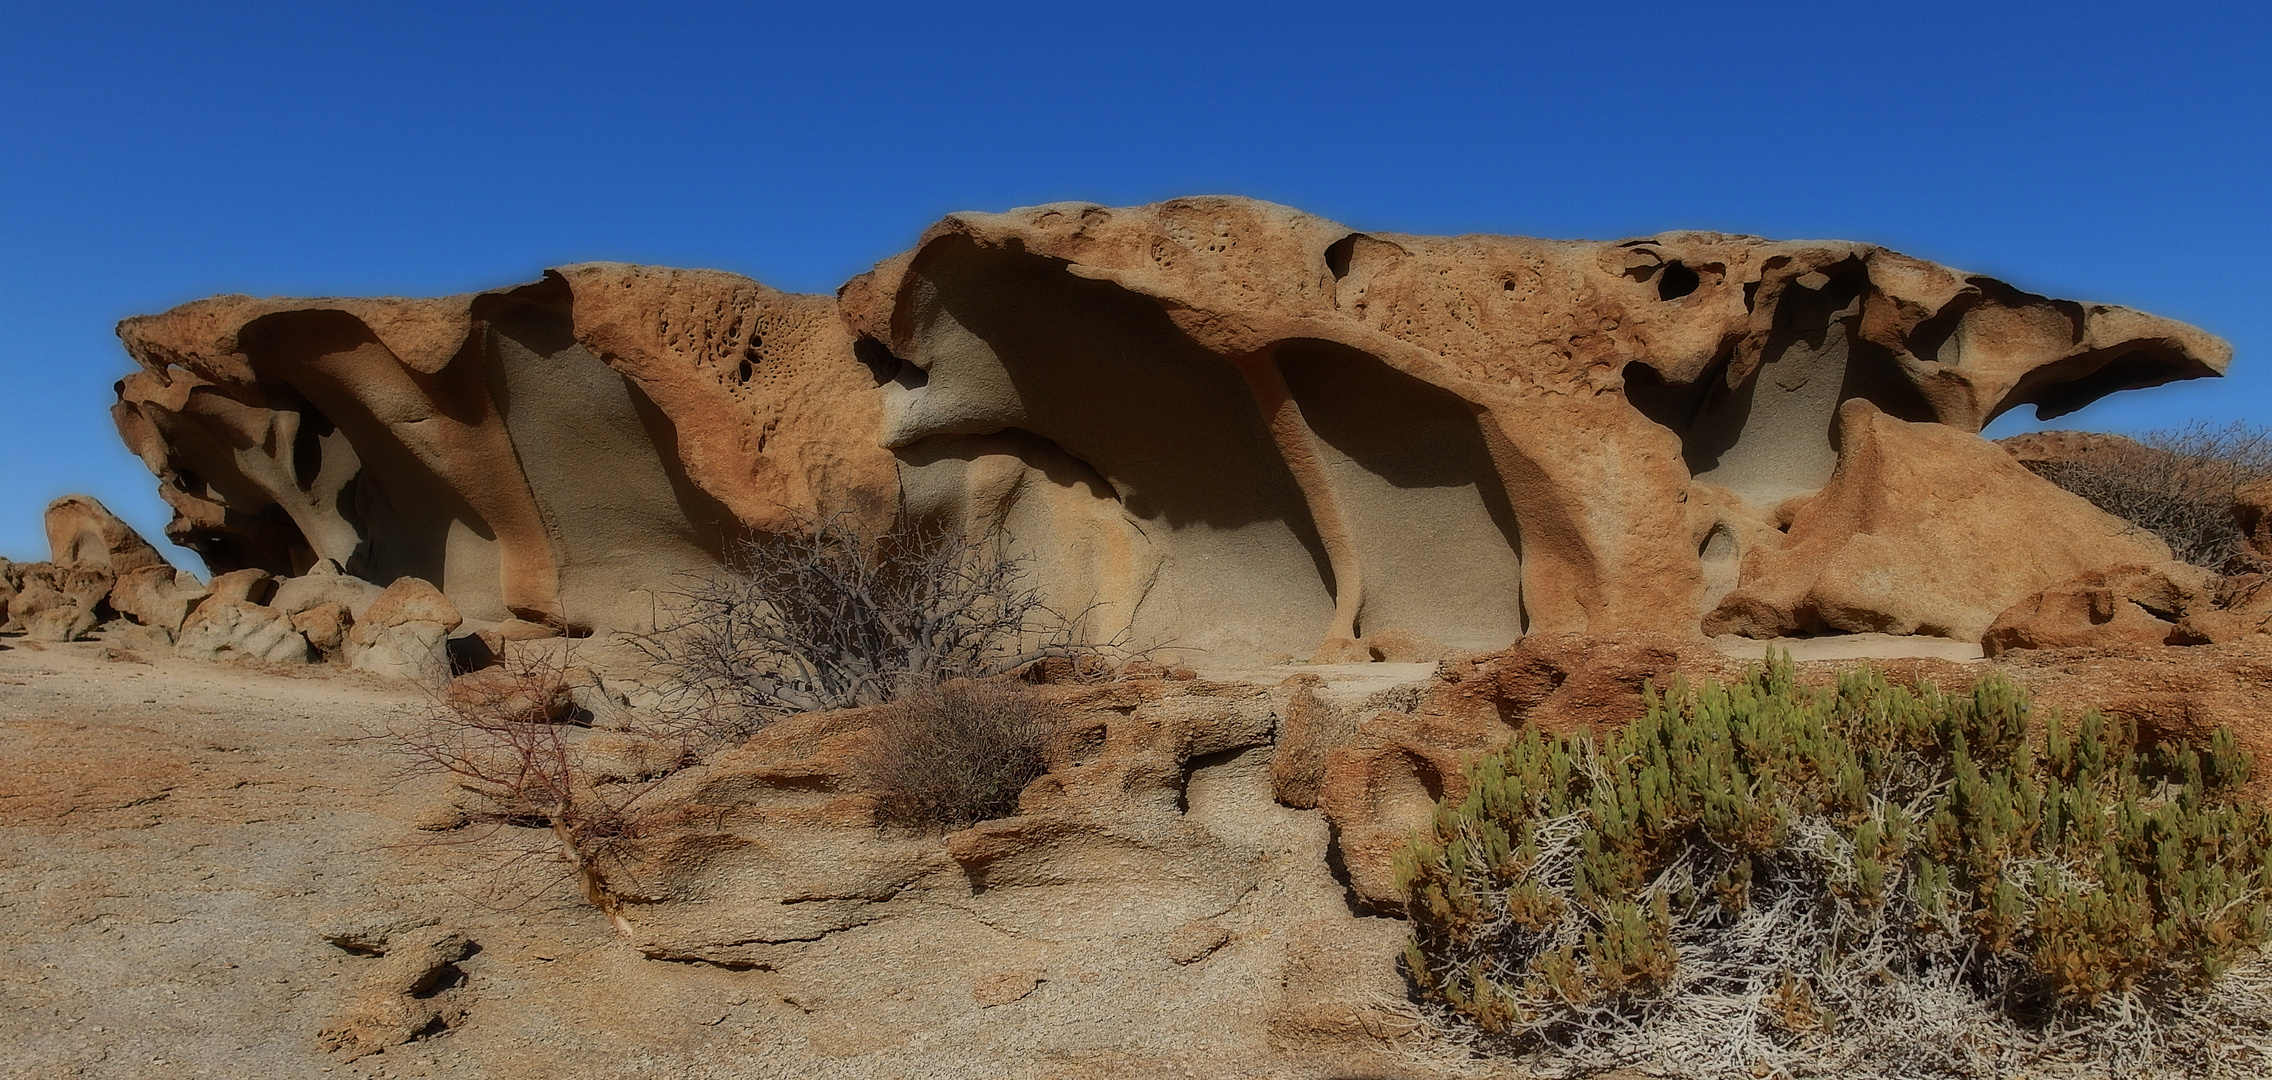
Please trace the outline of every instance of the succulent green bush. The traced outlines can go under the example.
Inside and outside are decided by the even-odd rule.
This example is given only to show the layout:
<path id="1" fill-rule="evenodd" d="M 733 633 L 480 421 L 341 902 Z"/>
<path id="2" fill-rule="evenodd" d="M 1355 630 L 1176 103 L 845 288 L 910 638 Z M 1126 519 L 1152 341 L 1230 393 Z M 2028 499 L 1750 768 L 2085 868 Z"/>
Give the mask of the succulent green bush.
<path id="1" fill-rule="evenodd" d="M 1785 656 L 1735 682 L 1649 691 L 1645 715 L 1608 737 L 1543 737 L 1533 728 L 1470 766 L 1465 798 L 1445 801 L 1397 865 L 1414 930 L 1405 965 L 1426 1000 L 1487 1043 L 1559 1053 L 1595 1064 L 1655 1063 L 1693 1073 L 1829 1069 L 1857 1075 L 1995 1075 L 2052 1061 L 2180 1067 L 2205 1047 L 2183 1045 L 2203 1022 L 2262 1007 L 2260 972 L 2272 886 L 2272 823 L 2263 809 L 2231 798 L 2250 762 L 2223 728 L 2205 748 L 2139 749 L 2128 725 L 2092 711 L 2072 723 L 2056 715 L 2037 733 L 2023 692 L 1993 674 L 1967 696 L 1893 685 L 1866 668 L 1845 673 L 1834 688 L 1800 687 Z"/>

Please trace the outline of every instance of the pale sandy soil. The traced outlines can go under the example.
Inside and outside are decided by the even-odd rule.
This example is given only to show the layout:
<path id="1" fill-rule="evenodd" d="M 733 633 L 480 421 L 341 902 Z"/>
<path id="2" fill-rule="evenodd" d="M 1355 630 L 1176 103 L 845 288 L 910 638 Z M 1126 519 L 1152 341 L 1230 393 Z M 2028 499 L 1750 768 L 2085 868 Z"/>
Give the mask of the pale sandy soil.
<path id="1" fill-rule="evenodd" d="M 1278 994 L 1276 927 L 1341 895 L 1313 866 L 1268 881 L 1223 918 L 1238 938 L 1209 961 L 1187 966 L 1090 936 L 1005 938 L 976 923 L 953 935 L 953 913 L 836 933 L 780 972 L 645 960 L 590 909 L 558 888 L 509 908 L 484 900 L 483 852 L 440 844 L 413 826 L 445 804 L 446 788 L 433 778 L 404 779 L 380 732 L 428 707 L 422 693 L 338 673 L 258 671 L 127 654 L 98 642 L 42 647 L 0 638 L 0 1077 L 853 1077 L 1332 1076 L 1443 1075 L 1443 1067 L 1349 1070 L 1272 1051 L 1260 1005 Z M 327 944 L 326 931 L 345 924 L 430 921 L 469 936 L 480 950 L 459 965 L 468 1018 L 447 1032 L 355 1060 L 319 1049 L 316 1034 L 351 1005 L 377 961 Z M 973 977 L 1024 966 L 1043 979 L 1023 1000 L 990 1009 L 973 1000 Z M 558 865 L 541 860 L 504 891 L 553 881 Z"/>

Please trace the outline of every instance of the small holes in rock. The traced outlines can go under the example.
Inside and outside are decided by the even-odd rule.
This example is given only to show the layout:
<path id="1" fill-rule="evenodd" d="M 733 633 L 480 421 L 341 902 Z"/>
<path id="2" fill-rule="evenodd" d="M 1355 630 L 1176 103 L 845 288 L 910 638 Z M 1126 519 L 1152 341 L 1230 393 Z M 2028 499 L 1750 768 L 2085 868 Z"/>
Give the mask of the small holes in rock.
<path id="1" fill-rule="evenodd" d="M 737 377 L 738 382 L 746 384 L 752 377 L 754 373 L 754 366 L 750 360 L 745 359 L 738 364 Z"/>
<path id="2" fill-rule="evenodd" d="M 1355 244 L 1360 234 L 1352 233 L 1335 242 L 1326 249 L 1325 258 L 1330 273 L 1338 280 L 1346 277 L 1351 270 Z"/>
<path id="3" fill-rule="evenodd" d="M 1669 301 L 1692 294 L 1699 288 L 1701 281 L 1699 273 L 1678 261 L 1673 261 L 1666 264 L 1658 276 L 1658 291 L 1661 300 Z"/>

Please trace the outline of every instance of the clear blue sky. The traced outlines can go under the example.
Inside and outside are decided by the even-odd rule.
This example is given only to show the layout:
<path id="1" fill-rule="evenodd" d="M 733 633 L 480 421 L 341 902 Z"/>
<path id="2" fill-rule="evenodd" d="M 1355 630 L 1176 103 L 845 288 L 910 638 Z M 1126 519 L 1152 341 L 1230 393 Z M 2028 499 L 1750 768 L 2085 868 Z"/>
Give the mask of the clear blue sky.
<path id="1" fill-rule="evenodd" d="M 130 366 L 111 332 L 116 320 L 218 292 L 289 295 L 446 294 L 531 280 L 546 266 L 597 258 L 728 269 L 789 290 L 824 291 L 903 247 L 942 213 L 1076 199 L 1123 205 L 1197 193 L 1241 193 L 1289 204 L 1365 229 L 1611 238 L 1684 228 L 1876 242 L 2056 296 L 2117 302 L 2197 323 L 2237 346 L 2234 378 L 2117 396 L 2058 425 L 2136 431 L 2197 419 L 2263 421 L 2272 398 L 2272 288 L 2256 247 L 2271 238 L 2272 3 L 1399 3 L 259 4 L 0 2 L 0 555 L 42 559 L 41 507 L 67 491 L 95 494 L 156 540 L 166 512 L 107 420 L 112 382 Z"/>

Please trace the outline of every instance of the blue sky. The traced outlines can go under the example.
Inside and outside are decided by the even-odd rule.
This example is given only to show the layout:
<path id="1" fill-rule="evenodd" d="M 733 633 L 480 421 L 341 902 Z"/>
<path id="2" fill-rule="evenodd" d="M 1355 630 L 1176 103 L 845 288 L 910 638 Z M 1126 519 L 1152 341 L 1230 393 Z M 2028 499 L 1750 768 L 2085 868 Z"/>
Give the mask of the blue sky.
<path id="1" fill-rule="evenodd" d="M 166 510 L 108 422 L 111 383 L 130 366 L 111 331 L 117 320 L 213 293 L 441 295 L 531 280 L 547 265 L 599 259 L 724 268 L 794 291 L 824 291 L 904 247 L 942 213 L 1073 199 L 1123 205 L 1203 192 L 1253 195 L 1375 230 L 1613 238 L 1683 228 L 1875 242 L 2056 296 L 2127 304 L 2195 323 L 2235 343 L 2233 378 L 2118 396 L 2055 425 L 2131 432 L 2202 419 L 2264 421 L 2272 396 L 2272 291 L 2252 252 L 2272 231 L 2272 5 L 2257 3 L 1242 4 L 144 3 L 0 1 L 0 556 L 44 558 L 40 509 L 64 492 L 91 492 L 157 541 Z M 2034 426 L 2008 417 L 1994 435 Z"/>

